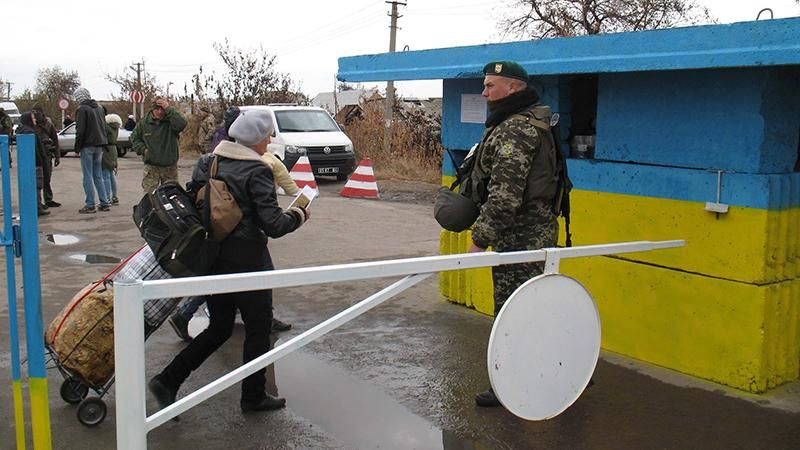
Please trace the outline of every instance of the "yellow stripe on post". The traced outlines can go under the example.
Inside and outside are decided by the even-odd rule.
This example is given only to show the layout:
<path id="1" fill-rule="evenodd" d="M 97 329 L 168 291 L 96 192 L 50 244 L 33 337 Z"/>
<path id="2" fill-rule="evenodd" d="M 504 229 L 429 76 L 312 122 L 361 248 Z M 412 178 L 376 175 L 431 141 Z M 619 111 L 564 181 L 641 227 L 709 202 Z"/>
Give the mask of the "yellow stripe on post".
<path id="1" fill-rule="evenodd" d="M 26 448 L 25 435 L 25 426 L 23 402 L 23 394 L 21 381 L 15 380 L 12 384 L 14 406 L 15 422 L 16 440 L 17 450 L 23 450 Z"/>
<path id="2" fill-rule="evenodd" d="M 52 450 L 52 444 L 50 430 L 50 424 L 48 394 L 47 382 L 47 378 L 35 378 L 31 377 L 29 382 L 31 405 L 31 416 L 33 435 L 34 450 Z"/>

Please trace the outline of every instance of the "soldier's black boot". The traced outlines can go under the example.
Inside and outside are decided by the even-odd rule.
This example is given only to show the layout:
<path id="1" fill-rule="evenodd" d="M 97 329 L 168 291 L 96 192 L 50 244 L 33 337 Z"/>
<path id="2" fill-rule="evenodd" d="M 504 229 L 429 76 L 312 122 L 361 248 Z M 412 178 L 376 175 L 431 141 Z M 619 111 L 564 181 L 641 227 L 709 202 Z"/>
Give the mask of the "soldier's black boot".
<path id="1" fill-rule="evenodd" d="M 496 407 L 501 405 L 500 401 L 496 396 L 492 388 L 488 390 L 480 393 L 475 396 L 476 405 L 482 407 Z"/>

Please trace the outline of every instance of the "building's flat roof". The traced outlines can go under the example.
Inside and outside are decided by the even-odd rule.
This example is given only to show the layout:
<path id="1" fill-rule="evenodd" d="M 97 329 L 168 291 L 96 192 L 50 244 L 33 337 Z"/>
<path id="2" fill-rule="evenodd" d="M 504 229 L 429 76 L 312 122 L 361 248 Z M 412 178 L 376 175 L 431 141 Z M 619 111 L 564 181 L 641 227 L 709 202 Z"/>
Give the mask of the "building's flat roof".
<path id="1" fill-rule="evenodd" d="M 620 72 L 630 72 L 786 65 L 800 65 L 800 18 L 790 18 L 737 23 L 724 25 L 709 25 L 649 31 L 620 33 L 493 44 L 343 57 L 339 59 L 338 79 L 349 82 L 473 78 L 482 78 L 482 68 L 488 61 L 504 59 L 520 62 L 531 75 Z"/>

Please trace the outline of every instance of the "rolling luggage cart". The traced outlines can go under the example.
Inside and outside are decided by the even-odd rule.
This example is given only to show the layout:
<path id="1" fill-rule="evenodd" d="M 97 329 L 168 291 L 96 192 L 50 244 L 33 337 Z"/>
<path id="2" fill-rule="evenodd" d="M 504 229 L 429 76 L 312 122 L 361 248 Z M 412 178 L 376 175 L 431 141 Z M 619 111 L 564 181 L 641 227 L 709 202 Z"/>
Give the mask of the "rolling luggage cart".
<path id="1" fill-rule="evenodd" d="M 113 291 L 113 280 L 132 279 L 150 280 L 172 278 L 158 264 L 150 248 L 146 244 L 97 282 L 91 283 L 78 292 L 50 324 L 45 333 L 45 343 L 49 359 L 48 368 L 56 368 L 64 379 L 60 388 L 60 394 L 63 400 L 70 404 L 78 404 L 77 417 L 81 424 L 91 427 L 100 424 L 106 418 L 107 408 L 103 398 L 114 382 Z M 144 308 L 145 339 L 162 325 L 182 299 L 178 298 L 146 300 Z M 89 396 L 89 391 L 93 392 L 95 396 Z"/>

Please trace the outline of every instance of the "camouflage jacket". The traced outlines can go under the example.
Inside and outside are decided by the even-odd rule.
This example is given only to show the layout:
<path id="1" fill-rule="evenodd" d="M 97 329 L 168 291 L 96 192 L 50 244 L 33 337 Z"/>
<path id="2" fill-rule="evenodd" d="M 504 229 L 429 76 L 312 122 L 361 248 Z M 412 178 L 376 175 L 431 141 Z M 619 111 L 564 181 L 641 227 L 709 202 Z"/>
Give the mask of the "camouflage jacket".
<path id="1" fill-rule="evenodd" d="M 4 134 L 10 136 L 13 134 L 13 122 L 10 116 L 6 114 L 2 114 L 0 117 L 0 134 Z"/>
<path id="2" fill-rule="evenodd" d="M 208 153 L 212 150 L 211 144 L 216 128 L 215 118 L 212 114 L 208 114 L 201 123 L 198 130 L 198 143 L 203 153 Z"/>
<path id="3" fill-rule="evenodd" d="M 476 170 L 472 172 L 473 176 L 489 175 L 486 198 L 480 209 L 480 214 L 473 227 L 472 241 L 482 249 L 490 246 L 499 251 L 532 248 L 541 248 L 543 244 L 554 245 L 553 229 L 557 233 L 557 222 L 549 201 L 540 198 L 536 199 L 527 194 L 528 178 L 542 146 L 541 140 L 545 137 L 524 117 L 526 113 L 511 115 L 495 127 L 486 130 L 475 155 Z M 479 180 L 473 180 L 475 186 Z"/>

